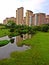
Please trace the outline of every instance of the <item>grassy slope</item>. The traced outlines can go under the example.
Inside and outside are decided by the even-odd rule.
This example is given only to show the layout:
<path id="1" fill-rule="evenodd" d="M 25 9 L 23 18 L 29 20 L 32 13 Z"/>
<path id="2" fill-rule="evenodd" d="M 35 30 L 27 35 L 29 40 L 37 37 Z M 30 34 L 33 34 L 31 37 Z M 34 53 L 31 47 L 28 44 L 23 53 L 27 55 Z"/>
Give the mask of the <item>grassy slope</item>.
<path id="1" fill-rule="evenodd" d="M 0 29 L 0 37 L 1 37 L 5 36 L 9 34 L 9 29 Z"/>
<path id="2" fill-rule="evenodd" d="M 23 44 L 30 44 L 31 45 L 31 49 L 25 51 L 19 52 L 15 52 L 11 54 L 11 58 L 9 59 L 5 59 L 0 61 L 0 65 L 49 65 L 49 33 L 43 33 L 41 32 L 36 34 L 31 38 L 33 39 L 22 41 Z"/>

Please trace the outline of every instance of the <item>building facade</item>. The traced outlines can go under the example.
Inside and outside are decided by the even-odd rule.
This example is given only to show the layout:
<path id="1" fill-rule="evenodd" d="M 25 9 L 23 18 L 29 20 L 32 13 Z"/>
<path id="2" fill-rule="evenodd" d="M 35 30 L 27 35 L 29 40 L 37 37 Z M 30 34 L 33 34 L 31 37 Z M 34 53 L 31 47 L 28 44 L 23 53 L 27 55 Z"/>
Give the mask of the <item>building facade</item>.
<path id="1" fill-rule="evenodd" d="M 45 24 L 46 17 L 45 13 L 37 13 L 34 15 L 34 19 L 33 22 L 34 20 L 34 25 L 40 25 Z"/>
<path id="2" fill-rule="evenodd" d="M 16 19 L 15 17 L 5 18 L 7 19 L 3 20 L 3 24 L 7 24 L 8 22 L 8 20 L 12 20 L 18 25 L 25 25 L 32 26 L 37 25 L 48 24 L 49 22 L 49 15 L 47 15 L 44 13 L 39 13 L 33 14 L 33 12 L 29 10 L 26 11 L 26 16 L 24 18 L 24 9 L 25 8 L 21 7 L 17 9 L 16 12 Z"/>
<path id="3" fill-rule="evenodd" d="M 32 24 L 32 20 L 33 12 L 29 10 L 27 10 L 26 15 L 26 25 L 31 26 Z"/>
<path id="4" fill-rule="evenodd" d="M 49 15 L 46 15 L 46 20 L 45 24 L 49 24 Z"/>
<path id="5" fill-rule="evenodd" d="M 22 6 L 20 9 L 19 7 L 16 11 L 16 24 L 18 25 L 22 25 L 23 23 L 23 16 L 24 12 L 23 14 L 24 8 Z"/>
<path id="6" fill-rule="evenodd" d="M 26 25 L 26 17 L 24 17 L 23 21 L 23 25 Z"/>
<path id="7" fill-rule="evenodd" d="M 3 24 L 7 24 L 9 20 L 11 20 L 15 22 L 16 24 L 16 18 L 15 17 L 11 17 L 9 18 L 5 18 L 7 19 L 3 20 Z"/>

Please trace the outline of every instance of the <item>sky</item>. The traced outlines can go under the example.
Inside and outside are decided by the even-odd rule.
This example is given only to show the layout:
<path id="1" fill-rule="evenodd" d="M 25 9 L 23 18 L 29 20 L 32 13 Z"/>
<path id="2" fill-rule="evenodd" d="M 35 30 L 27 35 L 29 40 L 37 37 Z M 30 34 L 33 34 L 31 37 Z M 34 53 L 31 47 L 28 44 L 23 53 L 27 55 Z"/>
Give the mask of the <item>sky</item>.
<path id="1" fill-rule="evenodd" d="M 49 0 L 0 0 L 0 23 L 2 23 L 5 18 L 8 17 L 16 17 L 16 12 L 17 8 L 24 7 L 24 12 L 26 12 L 26 10 L 30 10 L 34 12 L 35 13 L 41 12 L 44 13 L 49 14 Z"/>

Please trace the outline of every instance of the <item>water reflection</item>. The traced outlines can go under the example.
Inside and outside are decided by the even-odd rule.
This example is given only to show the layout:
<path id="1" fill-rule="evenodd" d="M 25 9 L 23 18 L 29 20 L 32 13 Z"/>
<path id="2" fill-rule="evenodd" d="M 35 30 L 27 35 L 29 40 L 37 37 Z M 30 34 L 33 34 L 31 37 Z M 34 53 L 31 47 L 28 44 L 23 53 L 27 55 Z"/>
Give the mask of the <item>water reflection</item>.
<path id="1" fill-rule="evenodd" d="M 26 39 L 31 38 L 31 35 L 25 34 L 27 35 L 23 35 L 23 37 L 19 36 L 15 37 L 13 37 L 14 39 L 14 43 L 12 44 L 10 43 L 2 47 L 0 47 L 0 59 L 9 58 L 10 57 L 10 53 L 16 51 L 24 51 L 28 49 L 30 49 L 30 47 L 23 45 L 22 47 L 18 47 L 17 44 L 19 42 Z M 7 36 L 0 38 L 0 40 L 9 40 L 11 39 Z"/>
<path id="2" fill-rule="evenodd" d="M 23 40 L 29 39 L 33 36 L 30 34 L 25 34 L 24 36 L 24 33 L 21 37 L 21 35 L 16 37 L 16 42 L 18 43 L 22 41 Z"/>

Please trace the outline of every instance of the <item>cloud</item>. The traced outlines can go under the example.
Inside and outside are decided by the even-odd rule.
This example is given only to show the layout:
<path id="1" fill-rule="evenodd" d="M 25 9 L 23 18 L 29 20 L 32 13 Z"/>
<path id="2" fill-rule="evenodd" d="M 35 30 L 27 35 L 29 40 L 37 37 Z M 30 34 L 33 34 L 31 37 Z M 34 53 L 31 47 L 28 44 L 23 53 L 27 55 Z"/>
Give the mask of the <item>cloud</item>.
<path id="1" fill-rule="evenodd" d="M 27 9 L 29 9 L 33 11 L 39 10 L 43 8 L 42 7 L 41 5 L 46 1 L 44 0 L 31 0 L 30 2 L 30 0 L 27 2 L 24 2 L 24 7 Z M 26 6 L 25 4 L 26 3 Z"/>
<path id="2" fill-rule="evenodd" d="M 42 8 L 42 4 L 47 0 L 0 0 L 0 19 L 3 19 L 7 17 L 15 16 L 16 18 L 16 9 L 20 7 L 24 7 L 25 12 L 27 9 L 28 11 L 28 9 L 33 11 L 34 12 L 38 10 L 39 12 Z"/>
<path id="3" fill-rule="evenodd" d="M 26 10 L 32 10 L 33 12 L 38 12 L 41 11 L 43 8 L 42 8 L 42 5 L 46 0 L 18 0 L 18 3 L 17 3 L 18 7 L 20 7 L 23 6 L 26 12 Z M 20 3 L 18 4 L 18 3 Z M 19 4 L 21 4 L 19 5 Z"/>

